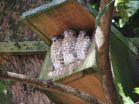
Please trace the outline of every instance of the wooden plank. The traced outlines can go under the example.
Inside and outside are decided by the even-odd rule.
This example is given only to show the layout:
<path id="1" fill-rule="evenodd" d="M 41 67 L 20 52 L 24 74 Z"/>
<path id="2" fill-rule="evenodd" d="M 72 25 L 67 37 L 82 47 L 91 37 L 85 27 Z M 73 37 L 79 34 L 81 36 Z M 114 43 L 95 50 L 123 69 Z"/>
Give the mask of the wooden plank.
<path id="1" fill-rule="evenodd" d="M 25 24 L 26 23 L 32 30 L 33 31 L 42 39 L 42 40 L 46 42 L 46 44 L 50 45 L 51 43 L 51 42 L 47 37 L 46 38 L 44 34 L 43 36 L 43 33 L 33 25 L 33 24 L 26 20 L 23 20 Z"/>
<path id="2" fill-rule="evenodd" d="M 77 73 L 73 75 L 68 77 L 65 80 L 57 81 L 64 84 L 65 85 L 70 86 L 74 88 L 76 88 L 89 94 L 96 97 L 97 99 L 102 101 L 104 102 L 106 101 L 103 91 L 102 84 L 100 80 L 100 78 L 97 72 L 89 73 L 91 74 L 86 74 L 82 72 L 79 72 L 77 75 Z M 81 100 L 73 96 L 71 96 L 67 94 L 62 93 L 58 92 L 60 93 L 54 93 L 52 94 L 56 96 L 54 97 L 56 97 L 61 101 L 62 101 L 63 104 L 87 104 Z"/>
<path id="3" fill-rule="evenodd" d="M 39 77 L 39 79 L 43 79 L 48 80 L 48 72 L 52 70 L 50 69 L 53 69 L 52 64 L 50 57 L 50 49 L 46 54 L 43 64 L 41 70 Z"/>
<path id="4" fill-rule="evenodd" d="M 30 54 L 43 53 L 49 50 L 49 46 L 42 41 L 26 41 L 22 42 L 17 42 L 19 43 L 15 42 L 0 42 L 0 53 L 1 55 L 6 54 L 7 54 L 14 55 L 12 54 L 17 55 L 25 55 Z"/>
<path id="5" fill-rule="evenodd" d="M 23 13 L 21 17 L 22 17 L 22 19 L 28 18 L 38 14 L 39 13 L 41 13 L 47 10 L 49 10 L 49 9 L 54 7 L 65 2 L 66 1 L 68 0 L 53 0 L 53 1 L 47 4 L 41 5 L 41 6 L 30 10 Z"/>
<path id="6" fill-rule="evenodd" d="M 28 21 L 31 28 L 32 26 L 34 29 L 35 30 L 41 32 L 42 35 L 44 35 L 44 38 L 47 38 L 51 40 L 51 39 L 54 35 L 58 35 L 62 34 L 64 30 L 71 28 L 77 29 L 80 30 L 89 30 L 87 29 L 93 30 L 95 27 L 95 20 L 94 16 L 91 15 L 88 11 L 83 8 L 82 7 L 77 1 L 73 0 L 65 0 L 66 2 L 55 5 L 51 7 L 50 6 L 45 8 L 43 7 L 39 7 L 44 9 L 43 12 L 40 13 L 41 10 L 42 12 L 42 9 L 34 9 L 34 11 L 32 10 L 34 12 L 28 12 L 23 14 L 24 20 Z M 35 15 L 36 16 L 33 16 L 31 15 Z"/>
<path id="7" fill-rule="evenodd" d="M 95 20 L 93 16 L 92 16 L 77 3 L 76 2 L 73 2 L 65 4 L 60 7 L 55 7 L 55 9 L 53 8 L 54 9 L 50 11 L 45 13 L 42 13 L 39 15 L 29 19 L 29 21 L 33 24 L 44 34 L 46 34 L 49 39 L 50 39 L 54 36 L 52 35 L 57 35 L 62 33 L 65 29 L 69 28 L 82 29 L 93 29 L 95 27 L 94 20 Z"/>

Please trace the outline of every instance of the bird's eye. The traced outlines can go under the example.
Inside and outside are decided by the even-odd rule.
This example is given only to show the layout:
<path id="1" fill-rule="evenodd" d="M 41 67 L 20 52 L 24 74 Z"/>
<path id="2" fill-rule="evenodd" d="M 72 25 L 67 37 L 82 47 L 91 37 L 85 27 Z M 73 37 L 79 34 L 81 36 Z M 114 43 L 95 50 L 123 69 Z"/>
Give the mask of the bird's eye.
<path id="1" fill-rule="evenodd" d="M 56 42 L 56 39 L 54 39 L 54 42 Z"/>

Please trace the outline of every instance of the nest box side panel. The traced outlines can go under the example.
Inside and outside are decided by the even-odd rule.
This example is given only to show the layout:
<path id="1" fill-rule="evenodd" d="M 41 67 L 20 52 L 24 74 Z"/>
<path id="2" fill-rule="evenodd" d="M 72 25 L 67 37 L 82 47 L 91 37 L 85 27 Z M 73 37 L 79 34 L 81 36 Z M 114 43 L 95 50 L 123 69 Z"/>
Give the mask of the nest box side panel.
<path id="1" fill-rule="evenodd" d="M 59 100 L 61 101 L 61 104 L 85 104 L 87 103 L 82 100 L 74 96 L 69 95 L 64 93 L 59 93 L 57 92 L 52 95 L 54 96 Z"/>
<path id="2" fill-rule="evenodd" d="M 55 35 L 60 34 L 66 29 L 70 28 L 81 29 L 91 29 L 95 28 L 95 17 L 93 16 L 78 3 L 75 1 L 70 1 L 63 4 L 56 6 L 49 10 L 34 16 L 27 18 L 27 22 L 28 21 L 35 27 L 40 31 L 41 31 L 43 35 L 44 35 L 50 39 Z"/>
<path id="3" fill-rule="evenodd" d="M 64 84 L 72 87 L 77 88 L 80 90 L 85 92 L 91 95 L 96 97 L 98 99 L 105 102 L 106 101 L 103 91 L 102 83 L 101 83 L 98 73 L 94 72 L 93 72 L 89 74 L 85 74 L 84 72 L 80 73 L 82 74 L 82 77 L 72 80 L 74 79 L 72 78 L 73 79 L 67 82 L 66 83 L 66 79 L 65 78 L 65 82 Z M 69 78 L 71 77 L 67 78 L 67 80 L 71 79 Z"/>
<path id="4" fill-rule="evenodd" d="M 58 81 L 59 82 L 63 84 L 71 87 L 76 88 L 84 92 L 96 97 L 99 100 L 104 102 L 106 101 L 105 96 L 103 92 L 103 89 L 102 84 L 100 80 L 99 75 L 97 72 L 87 73 L 89 74 L 82 72 L 80 72 L 75 74 L 71 76 L 70 76 Z M 77 98 L 73 96 L 68 95 L 68 94 L 59 93 L 55 94 L 57 93 L 53 93 L 55 97 L 57 97 L 61 102 L 62 100 L 64 104 L 85 104 L 82 100 Z"/>

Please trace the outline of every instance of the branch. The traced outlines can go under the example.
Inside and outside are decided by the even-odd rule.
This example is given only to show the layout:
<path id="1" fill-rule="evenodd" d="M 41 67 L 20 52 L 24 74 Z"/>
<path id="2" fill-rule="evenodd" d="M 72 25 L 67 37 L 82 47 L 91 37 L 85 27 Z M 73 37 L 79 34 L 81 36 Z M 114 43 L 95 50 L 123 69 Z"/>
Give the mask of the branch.
<path id="1" fill-rule="evenodd" d="M 39 80 L 35 78 L 31 78 L 27 76 L 24 75 L 11 72 L 5 71 L 0 70 L 0 79 L 2 79 L 14 81 L 23 83 L 28 84 L 32 86 L 40 89 L 49 90 L 54 92 L 58 92 L 56 91 L 66 93 L 77 97 L 83 100 L 89 104 L 103 104 L 102 102 L 98 101 L 95 97 L 91 96 L 90 95 L 83 92 L 75 88 L 73 88 L 63 85 L 59 83 L 54 82 L 49 80 Z"/>

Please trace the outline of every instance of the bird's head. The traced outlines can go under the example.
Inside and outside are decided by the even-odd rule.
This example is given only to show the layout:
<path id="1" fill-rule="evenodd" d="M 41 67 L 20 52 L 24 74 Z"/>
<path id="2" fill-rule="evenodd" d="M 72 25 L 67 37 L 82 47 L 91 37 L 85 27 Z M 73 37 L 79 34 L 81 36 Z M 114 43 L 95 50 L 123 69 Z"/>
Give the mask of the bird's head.
<path id="1" fill-rule="evenodd" d="M 73 36 L 77 36 L 77 32 L 76 31 L 72 29 L 67 29 L 69 30 L 65 30 L 63 34 L 65 36 L 63 37 Z"/>
<path id="2" fill-rule="evenodd" d="M 93 32 L 89 30 L 85 31 L 87 30 L 81 30 L 79 33 L 79 37 L 91 37 L 92 33 Z"/>
<path id="3" fill-rule="evenodd" d="M 59 36 L 55 36 L 52 38 L 52 42 L 56 42 L 59 41 Z"/>
<path id="4" fill-rule="evenodd" d="M 79 32 L 79 36 L 83 37 L 86 36 L 87 36 L 87 35 L 86 31 L 82 30 Z"/>

